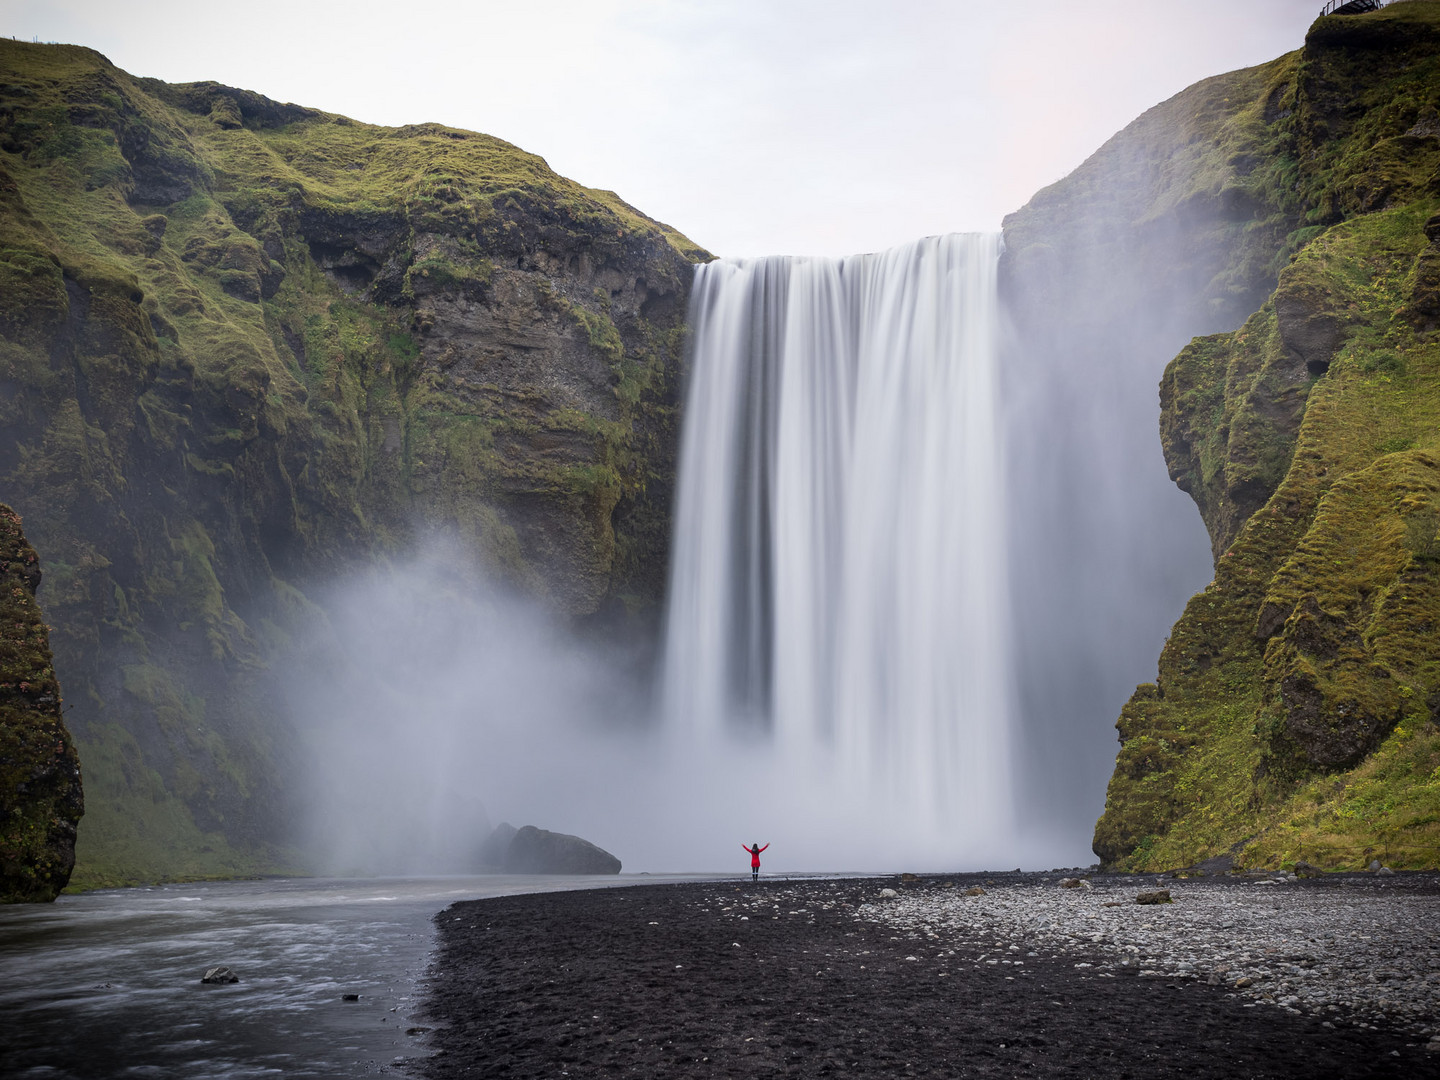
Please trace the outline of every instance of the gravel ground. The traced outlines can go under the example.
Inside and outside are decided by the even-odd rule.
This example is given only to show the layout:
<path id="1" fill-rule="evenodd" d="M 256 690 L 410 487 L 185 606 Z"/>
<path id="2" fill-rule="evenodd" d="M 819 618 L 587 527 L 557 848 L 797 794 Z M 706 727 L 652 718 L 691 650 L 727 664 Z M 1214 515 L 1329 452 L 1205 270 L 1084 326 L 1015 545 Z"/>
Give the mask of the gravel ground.
<path id="1" fill-rule="evenodd" d="M 1069 878 L 1070 888 L 1058 874 L 1041 878 L 989 879 L 983 895 L 966 895 L 960 888 L 906 890 L 861 906 L 859 916 L 896 928 L 937 955 L 963 960 L 950 941 L 991 941 L 992 955 L 970 960 L 993 966 L 1023 966 L 1023 957 L 1075 955 L 1075 969 L 1094 979 L 1131 973 L 1164 980 L 1193 979 L 1232 989 L 1253 1002 L 1322 1017 L 1327 1023 L 1386 1024 L 1440 1040 L 1440 875 L 1333 875 L 1301 881 L 1289 876 L 1179 879 L 1119 877 Z M 1171 904 L 1138 905 L 1137 895 L 1158 889 L 1169 890 Z"/>
<path id="2" fill-rule="evenodd" d="M 1059 875 L 1016 873 L 915 878 L 730 881 L 509 897 L 455 904 L 437 917 L 439 947 L 427 983 L 424 1012 L 432 1056 L 411 1063 L 425 1077 L 751 1077 L 766 1076 L 1169 1078 L 1180 1080 L 1400 1078 L 1440 1074 L 1434 926 L 1440 911 L 1440 877 L 1433 875 L 1358 876 L 1268 885 L 1229 879 L 1167 882 L 1175 903 L 1136 906 L 1136 893 L 1155 887 L 1154 878 L 1094 878 L 1090 887 L 1061 888 Z"/>

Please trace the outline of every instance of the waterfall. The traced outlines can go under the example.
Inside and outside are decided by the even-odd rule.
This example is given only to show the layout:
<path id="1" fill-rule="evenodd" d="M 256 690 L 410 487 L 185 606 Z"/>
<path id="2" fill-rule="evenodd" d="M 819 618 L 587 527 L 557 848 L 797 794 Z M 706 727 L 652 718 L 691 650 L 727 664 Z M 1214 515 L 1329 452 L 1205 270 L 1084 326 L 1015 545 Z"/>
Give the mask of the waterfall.
<path id="1" fill-rule="evenodd" d="M 997 235 L 949 235 L 848 259 L 771 258 L 713 262 L 698 268 L 691 301 L 692 361 L 682 437 L 662 700 L 669 729 L 703 744 L 734 745 L 797 763 L 824 780 L 817 798 L 882 806 L 901 829 L 925 828 L 942 837 L 995 836 L 1012 820 L 1006 552 L 995 363 Z M 955 841 L 946 854 L 980 848 Z"/>

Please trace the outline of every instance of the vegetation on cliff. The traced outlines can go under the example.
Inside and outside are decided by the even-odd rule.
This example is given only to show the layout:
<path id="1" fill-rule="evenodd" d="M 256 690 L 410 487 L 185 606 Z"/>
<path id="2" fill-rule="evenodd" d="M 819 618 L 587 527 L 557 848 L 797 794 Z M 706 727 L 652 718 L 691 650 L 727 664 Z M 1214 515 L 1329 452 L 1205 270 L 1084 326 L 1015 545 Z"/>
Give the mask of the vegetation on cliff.
<path id="1" fill-rule="evenodd" d="M 1332 868 L 1358 868 L 1374 858 L 1409 867 L 1440 865 L 1440 371 L 1440 47 L 1440 3 L 1412 0 L 1366 16 L 1321 18 L 1312 28 L 1302 51 L 1274 65 L 1277 111 L 1256 137 L 1255 204 L 1276 208 L 1290 226 L 1276 252 L 1285 258 L 1273 294 L 1238 331 L 1195 340 L 1168 367 L 1161 387 L 1162 435 L 1171 476 L 1196 499 L 1212 538 L 1217 567 L 1213 584 L 1191 600 L 1161 654 L 1157 681 L 1138 688 L 1117 722 L 1122 744 L 1094 847 L 1106 864 L 1160 870 L 1231 852 L 1241 865 L 1286 865 L 1300 859 Z"/>
<path id="2" fill-rule="evenodd" d="M 77 754 L 63 720 L 61 698 L 48 641 L 48 630 L 35 596 L 41 577 L 38 555 L 23 535 L 20 519 L 10 507 L 0 505 L 0 902 L 41 902 L 53 900 L 68 882 L 75 862 L 76 829 L 84 808 Z"/>
<path id="3" fill-rule="evenodd" d="M 283 865 L 292 758 L 265 683 L 268 663 L 311 609 L 305 590 L 353 561 L 381 557 L 435 531 L 456 538 L 488 571 L 573 619 L 620 621 L 653 611 L 663 585 L 675 440 L 676 387 L 691 262 L 706 254 L 610 193 L 589 190 L 553 174 L 541 159 L 488 136 L 432 124 L 383 129 L 211 83 L 174 86 L 130 76 L 88 49 L 0 40 L 0 492 L 22 511 L 48 566 L 45 597 L 90 797 L 76 879 L 90 884 L 162 876 L 240 873 Z"/>

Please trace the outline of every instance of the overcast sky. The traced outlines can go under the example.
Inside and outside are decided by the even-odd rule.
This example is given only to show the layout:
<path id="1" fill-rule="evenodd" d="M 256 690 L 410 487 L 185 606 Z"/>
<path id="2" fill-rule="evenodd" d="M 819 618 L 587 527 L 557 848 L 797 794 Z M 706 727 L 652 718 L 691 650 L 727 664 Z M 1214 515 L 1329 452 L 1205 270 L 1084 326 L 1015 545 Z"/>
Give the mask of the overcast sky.
<path id="1" fill-rule="evenodd" d="M 214 80 L 375 123 L 440 122 L 496 135 L 544 157 L 555 170 L 587 185 L 609 189 L 721 255 L 847 254 L 946 231 L 993 231 L 1036 190 L 1066 174 L 1135 116 L 1201 78 L 1272 59 L 1300 46 L 1321 0 L 1026 0 L 507 0 L 413 0 L 409 2 L 266 0 L 219 4 L 202 0 L 0 0 L 0 34 L 88 45 L 131 73 L 174 81 Z"/>

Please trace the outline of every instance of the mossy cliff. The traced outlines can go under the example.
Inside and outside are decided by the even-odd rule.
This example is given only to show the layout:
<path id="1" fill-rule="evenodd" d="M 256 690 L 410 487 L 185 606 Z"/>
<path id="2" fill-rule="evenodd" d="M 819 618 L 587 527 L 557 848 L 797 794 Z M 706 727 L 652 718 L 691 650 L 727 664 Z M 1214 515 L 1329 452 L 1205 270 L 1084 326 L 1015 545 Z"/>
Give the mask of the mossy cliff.
<path id="1" fill-rule="evenodd" d="M 1209 558 L 1190 503 L 1169 480 L 1155 442 L 1155 385 L 1169 359 L 1194 335 L 1235 329 L 1266 300 L 1287 257 L 1308 235 L 1286 185 L 1271 181 L 1279 127 L 1292 113 L 1297 56 L 1205 80 L 1148 111 L 1111 139 L 1069 176 L 1040 192 L 1006 220 L 998 283 L 1010 331 L 1004 367 L 1011 516 L 1016 631 L 1021 736 L 1017 741 L 1027 774 L 1038 778 L 1026 805 L 1047 828 L 1085 806 L 1095 815 L 1115 757 L 1105 736 L 1120 702 L 1149 670 L 1175 614 L 1208 577 Z"/>
<path id="2" fill-rule="evenodd" d="M 573 620 L 645 627 L 662 591 L 676 438 L 676 386 L 691 265 L 706 254 L 608 192 L 588 190 L 552 173 L 541 159 L 488 136 L 432 124 L 383 129 L 212 83 L 171 85 L 127 75 L 89 49 L 1 41 L 0 54 L 0 494 L 19 509 L 47 565 L 44 598 L 90 799 L 76 880 L 90 883 L 182 874 L 232 874 L 282 865 L 292 776 L 287 735 L 267 700 L 266 668 L 310 606 L 305 593 L 346 566 L 384 556 L 435 532 L 453 538 L 490 572 Z"/>
<path id="3" fill-rule="evenodd" d="M 1156 682 L 1139 687 L 1118 719 L 1121 747 L 1093 846 L 1105 864 L 1153 871 L 1231 852 L 1241 865 L 1284 865 L 1300 859 L 1334 868 L 1357 868 L 1377 857 L 1396 867 L 1440 866 L 1440 351 L 1440 3 L 1410 0 L 1369 15 L 1318 19 L 1300 51 L 1264 68 L 1231 76 L 1230 125 L 1244 123 L 1245 177 L 1235 179 L 1254 215 L 1233 237 L 1233 265 L 1274 268 L 1272 291 L 1239 329 L 1194 340 L 1168 365 L 1161 386 L 1161 434 L 1170 475 L 1197 501 L 1216 557 L 1214 582 L 1190 601 L 1162 651 Z"/>
<path id="4" fill-rule="evenodd" d="M 38 555 L 23 536 L 20 519 L 9 506 L 0 505 L 0 903 L 50 901 L 66 886 L 74 866 L 76 829 L 84 809 L 78 757 L 62 718 L 61 698 L 48 641 L 48 630 L 35 596 L 41 577 Z"/>

